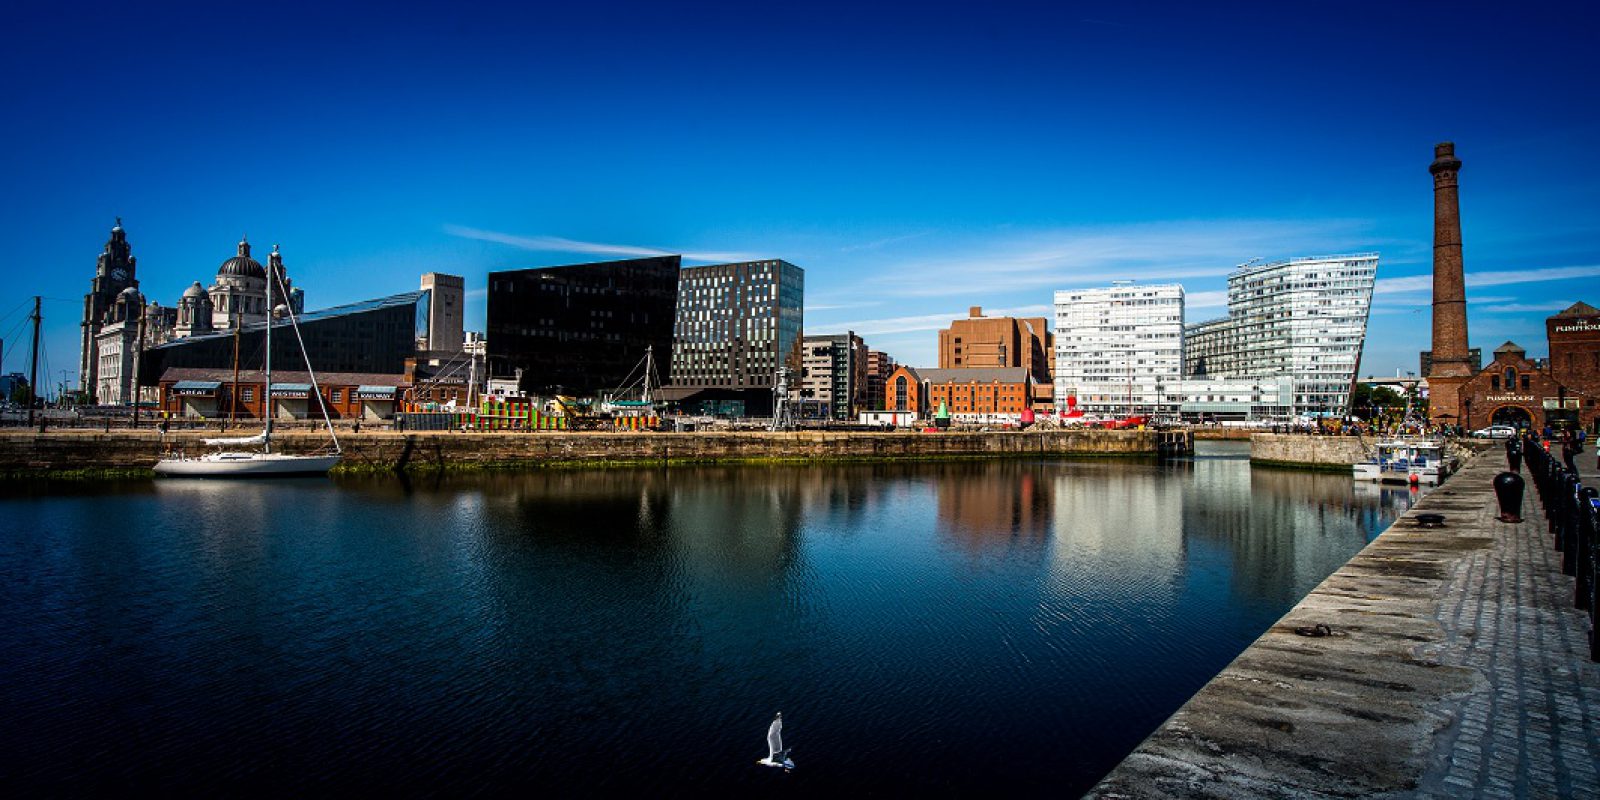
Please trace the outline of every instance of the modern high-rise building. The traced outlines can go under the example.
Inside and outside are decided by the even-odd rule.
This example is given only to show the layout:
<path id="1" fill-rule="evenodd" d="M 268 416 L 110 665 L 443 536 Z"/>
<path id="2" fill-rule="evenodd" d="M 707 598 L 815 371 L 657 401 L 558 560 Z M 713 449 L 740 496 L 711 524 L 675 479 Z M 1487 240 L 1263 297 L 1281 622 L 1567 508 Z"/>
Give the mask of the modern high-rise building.
<path id="1" fill-rule="evenodd" d="M 1343 416 L 1347 411 L 1362 349 L 1379 256 L 1375 253 L 1317 256 L 1243 266 L 1228 277 L 1228 316 L 1187 326 L 1183 342 L 1186 377 L 1207 380 L 1292 380 L 1292 394 L 1276 397 L 1276 406 L 1299 416 Z"/>
<path id="2" fill-rule="evenodd" d="M 1107 415 L 1133 414 L 1152 415 L 1177 414 L 1182 397 L 1184 288 L 1177 284 L 1140 285 L 1122 280 L 1109 287 L 1055 292 L 1055 406 L 1063 411 L 1073 404 L 1085 413 Z"/>
<path id="3" fill-rule="evenodd" d="M 487 321 L 488 364 L 491 378 L 517 378 L 520 391 L 535 395 L 596 395 L 621 388 L 652 348 L 658 365 L 673 346 L 673 330 L 680 278 L 678 255 L 494 272 L 489 273 Z"/>
<path id="4" fill-rule="evenodd" d="M 804 336 L 800 400 L 817 400 L 826 405 L 828 418 L 838 420 L 853 420 L 861 410 L 866 410 L 868 352 L 863 339 L 852 331 L 844 334 Z"/>
<path id="5" fill-rule="evenodd" d="M 784 260 L 768 260 L 682 268 L 678 278 L 676 319 L 672 337 L 669 398 L 678 401 L 686 410 L 743 415 L 771 414 L 773 389 L 778 385 L 778 369 L 786 369 L 786 386 L 797 393 L 802 376 L 802 345 L 804 270 Z"/>
<path id="6" fill-rule="evenodd" d="M 865 409 L 870 410 L 884 410 L 885 390 L 889 376 L 895 371 L 897 364 L 893 357 L 884 352 L 869 349 L 867 357 L 866 393 Z"/>

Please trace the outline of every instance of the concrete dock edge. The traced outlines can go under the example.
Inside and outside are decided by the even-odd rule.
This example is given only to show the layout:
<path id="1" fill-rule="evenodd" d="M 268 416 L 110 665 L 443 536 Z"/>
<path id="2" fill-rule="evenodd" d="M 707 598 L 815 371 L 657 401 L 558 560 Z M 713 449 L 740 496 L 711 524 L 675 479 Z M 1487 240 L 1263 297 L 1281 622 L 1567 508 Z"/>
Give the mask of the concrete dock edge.
<path id="1" fill-rule="evenodd" d="M 1427 496 L 1281 618 L 1088 793 L 1094 798 L 1223 797 L 1228 798 L 1474 796 L 1600 797 L 1600 666 L 1587 660 L 1587 617 L 1572 607 L 1573 578 L 1561 575 L 1536 495 L 1524 499 L 1524 524 L 1497 522 L 1491 481 L 1505 463 L 1493 449 L 1470 460 L 1463 470 Z M 1432 512 L 1447 518 L 1441 528 L 1420 528 L 1416 515 Z M 1306 637 L 1296 631 L 1321 624 L 1332 634 Z"/>

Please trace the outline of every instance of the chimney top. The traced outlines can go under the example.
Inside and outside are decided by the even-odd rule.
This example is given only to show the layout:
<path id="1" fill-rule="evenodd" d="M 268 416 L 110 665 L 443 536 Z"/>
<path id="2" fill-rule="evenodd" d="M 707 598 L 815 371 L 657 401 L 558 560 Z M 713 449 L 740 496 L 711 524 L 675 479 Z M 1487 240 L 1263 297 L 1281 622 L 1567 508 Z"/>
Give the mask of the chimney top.
<path id="1" fill-rule="evenodd" d="M 970 318 L 978 318 L 983 316 L 981 306 L 971 306 L 969 309 Z"/>

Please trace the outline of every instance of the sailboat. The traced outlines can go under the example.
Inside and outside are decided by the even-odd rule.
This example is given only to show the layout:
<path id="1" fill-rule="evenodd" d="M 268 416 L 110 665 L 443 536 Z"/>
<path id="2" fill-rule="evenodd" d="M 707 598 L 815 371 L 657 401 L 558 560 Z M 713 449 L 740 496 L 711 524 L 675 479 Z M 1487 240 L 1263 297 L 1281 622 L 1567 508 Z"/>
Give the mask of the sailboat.
<path id="1" fill-rule="evenodd" d="M 317 398 L 330 439 L 332 452 L 312 455 L 298 455 L 276 452 L 272 448 L 272 329 L 277 310 L 273 304 L 273 283 L 279 279 L 276 268 L 269 266 L 267 270 L 266 305 L 268 312 L 265 334 L 264 402 L 266 410 L 262 432 L 253 436 L 203 439 L 204 445 L 224 448 L 259 447 L 258 450 L 221 450 L 192 458 L 181 455 L 159 459 L 154 468 L 155 474 L 165 476 L 230 478 L 325 474 L 342 459 L 342 452 L 325 405 L 322 401 L 293 309 L 285 304 L 283 310 L 294 332 L 311 381 L 311 395 Z"/>
<path id="2" fill-rule="evenodd" d="M 653 346 L 647 346 L 645 357 L 624 382 L 624 387 L 614 395 L 608 395 L 601 404 L 601 412 L 620 417 L 652 417 L 656 415 L 656 408 L 652 394 L 651 380 L 655 370 L 653 362 Z M 622 396 L 631 396 L 634 386 L 642 383 L 637 400 L 621 399 Z M 637 374 L 642 366 L 642 374 L 639 382 L 632 382 L 633 374 Z"/>

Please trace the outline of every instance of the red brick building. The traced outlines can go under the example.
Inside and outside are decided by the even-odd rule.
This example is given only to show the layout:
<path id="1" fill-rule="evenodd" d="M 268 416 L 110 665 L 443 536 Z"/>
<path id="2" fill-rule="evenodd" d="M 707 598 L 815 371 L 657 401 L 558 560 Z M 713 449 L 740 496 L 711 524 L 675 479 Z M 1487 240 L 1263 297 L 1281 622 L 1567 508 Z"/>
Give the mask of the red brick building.
<path id="1" fill-rule="evenodd" d="M 1034 392 L 1034 384 L 1029 370 L 1023 367 L 938 369 L 901 366 L 892 373 L 886 382 L 884 409 L 891 411 L 912 411 L 920 418 L 930 418 L 942 403 L 946 403 L 953 417 L 960 421 L 965 417 L 976 421 L 983 416 L 1019 414 L 1031 405 Z"/>
<path id="2" fill-rule="evenodd" d="M 1035 384 L 1048 384 L 1053 381 L 1054 365 L 1054 333 L 1047 318 L 984 317 L 981 307 L 974 306 L 969 309 L 969 318 L 954 320 L 949 328 L 940 330 L 938 334 L 939 369 L 1021 367 L 1028 370 Z"/>
<path id="3" fill-rule="evenodd" d="M 1550 357 L 1549 371 L 1557 381 L 1590 394 L 1600 393 L 1600 309 L 1580 302 L 1546 320 Z"/>
<path id="4" fill-rule="evenodd" d="M 1584 303 L 1577 303 L 1546 321 L 1550 356 L 1547 370 L 1528 359 L 1523 348 L 1509 341 L 1494 351 L 1494 360 L 1460 386 L 1456 402 L 1462 427 L 1471 430 L 1494 424 L 1512 424 L 1537 428 L 1581 426 L 1600 435 L 1600 344 L 1600 311 Z"/>
<path id="5" fill-rule="evenodd" d="M 264 374 L 253 370 L 240 371 L 235 384 L 233 370 L 173 367 L 162 372 L 158 387 L 158 412 L 168 417 L 215 420 L 232 419 L 263 419 L 267 413 Z M 356 373 L 319 373 L 316 377 L 320 396 L 331 418 L 377 420 L 392 417 L 403 390 L 409 388 L 403 375 Z M 314 397 L 310 373 L 274 370 L 271 402 L 274 418 L 286 420 L 318 418 L 322 413 Z"/>

